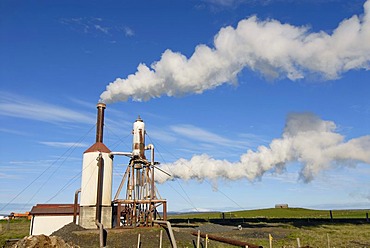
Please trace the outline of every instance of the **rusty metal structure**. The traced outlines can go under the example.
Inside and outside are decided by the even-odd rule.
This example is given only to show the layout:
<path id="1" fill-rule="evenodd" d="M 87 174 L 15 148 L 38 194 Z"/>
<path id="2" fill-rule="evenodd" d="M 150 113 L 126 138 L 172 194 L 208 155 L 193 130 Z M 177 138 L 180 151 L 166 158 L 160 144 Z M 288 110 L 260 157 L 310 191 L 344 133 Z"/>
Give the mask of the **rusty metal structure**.
<path id="1" fill-rule="evenodd" d="M 134 227 L 153 226 L 155 220 L 167 220 L 167 203 L 165 199 L 161 199 L 160 195 L 155 185 L 154 174 L 156 165 L 160 163 L 154 161 L 154 145 L 150 144 L 146 146 L 145 143 L 145 125 L 142 119 L 139 116 L 133 125 L 133 139 L 132 152 L 111 152 L 111 155 L 123 155 L 131 158 L 127 167 L 113 201 L 112 200 L 113 212 L 113 226 L 117 228 L 124 227 Z M 125 189 L 125 199 L 118 199 L 123 189 Z M 150 160 L 146 159 L 145 152 L 150 149 Z"/>

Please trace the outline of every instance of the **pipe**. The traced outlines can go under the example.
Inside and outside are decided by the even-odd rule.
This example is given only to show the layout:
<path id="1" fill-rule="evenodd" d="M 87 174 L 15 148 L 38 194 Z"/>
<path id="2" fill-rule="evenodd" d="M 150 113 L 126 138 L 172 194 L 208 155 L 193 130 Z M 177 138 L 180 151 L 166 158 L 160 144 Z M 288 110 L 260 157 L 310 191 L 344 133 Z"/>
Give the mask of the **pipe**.
<path id="1" fill-rule="evenodd" d="M 262 248 L 264 247 L 260 246 L 237 240 L 221 237 L 210 234 L 204 234 L 201 233 L 200 235 L 203 239 L 204 238 L 208 235 L 208 237 L 209 239 L 225 243 L 237 246 L 245 247 L 248 246 L 248 248 Z M 195 236 L 198 236 L 198 232 L 192 232 L 191 234 Z"/>
<path id="2" fill-rule="evenodd" d="M 97 106 L 98 111 L 97 116 L 97 121 L 96 138 L 96 142 L 98 142 L 102 143 L 103 141 L 103 135 L 104 117 L 104 109 L 106 108 L 106 104 L 102 103 L 98 103 Z"/>
<path id="3" fill-rule="evenodd" d="M 97 189 L 96 208 L 96 221 L 101 222 L 101 210 L 102 202 L 103 184 L 103 178 L 104 168 L 104 164 L 102 156 L 102 153 L 99 153 L 99 155 L 97 159 L 98 161 L 97 165 L 98 167 L 98 182 Z"/>
<path id="4" fill-rule="evenodd" d="M 123 156 L 132 157 L 132 152 L 111 152 L 110 155 L 119 155 Z"/>
<path id="5" fill-rule="evenodd" d="M 103 186 L 103 178 L 104 168 L 104 164 L 102 156 L 102 153 L 99 153 L 97 166 L 98 166 L 98 179 L 97 192 L 96 211 L 96 218 L 95 222 L 99 230 L 99 234 L 100 248 L 105 247 L 104 231 L 104 227 L 102 223 L 101 222 L 101 211 Z"/>
<path id="6" fill-rule="evenodd" d="M 165 224 L 167 226 L 170 236 L 171 244 L 173 248 L 177 248 L 176 242 L 173 232 L 171 224 L 169 221 L 154 220 L 153 222 L 156 223 L 161 224 Z"/>
<path id="7" fill-rule="evenodd" d="M 99 229 L 99 238 L 100 248 L 106 247 L 105 246 L 104 232 L 104 228 L 103 224 L 96 220 L 95 222 Z"/>
<path id="8" fill-rule="evenodd" d="M 33 234 L 34 221 L 35 215 L 32 215 L 32 217 L 30 227 L 30 235 L 34 235 Z M 8 222 L 9 220 L 11 218 L 8 218 Z"/>
<path id="9" fill-rule="evenodd" d="M 78 199 L 78 195 L 81 191 L 81 188 L 75 191 L 74 204 L 73 222 L 75 224 L 77 224 L 77 215 Z"/>
<path id="10" fill-rule="evenodd" d="M 151 162 L 150 160 L 151 164 L 151 187 L 150 198 L 151 200 L 154 199 L 154 186 L 155 188 L 154 181 L 154 163 L 155 165 L 154 158 L 154 146 L 153 144 L 149 144 L 146 148 L 145 146 L 146 151 L 148 149 L 152 150 L 151 151 Z"/>

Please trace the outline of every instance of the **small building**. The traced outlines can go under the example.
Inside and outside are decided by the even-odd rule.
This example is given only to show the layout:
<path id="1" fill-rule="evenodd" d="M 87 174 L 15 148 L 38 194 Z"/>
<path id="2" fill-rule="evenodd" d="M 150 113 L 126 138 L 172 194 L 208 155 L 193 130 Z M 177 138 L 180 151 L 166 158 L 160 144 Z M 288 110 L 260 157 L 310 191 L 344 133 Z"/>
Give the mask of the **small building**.
<path id="1" fill-rule="evenodd" d="M 58 230 L 69 223 L 73 222 L 74 210 L 74 204 L 38 204 L 32 208 L 30 213 L 31 217 L 30 231 L 30 235 L 41 235 L 39 234 L 49 235 Z M 79 206 L 77 206 L 76 217 L 78 221 Z"/>
<path id="2" fill-rule="evenodd" d="M 288 204 L 275 204 L 275 208 L 288 208 Z"/>
<path id="3" fill-rule="evenodd" d="M 16 213 L 12 212 L 9 217 L 10 219 L 14 219 L 27 218 L 29 220 L 31 220 L 30 212 L 20 213 Z"/>

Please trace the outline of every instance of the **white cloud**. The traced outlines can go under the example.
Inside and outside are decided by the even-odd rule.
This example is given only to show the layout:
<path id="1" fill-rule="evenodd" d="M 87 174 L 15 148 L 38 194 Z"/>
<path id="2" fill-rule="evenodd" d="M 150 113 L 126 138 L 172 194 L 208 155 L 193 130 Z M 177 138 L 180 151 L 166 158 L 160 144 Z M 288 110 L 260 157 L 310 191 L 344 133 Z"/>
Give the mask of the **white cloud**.
<path id="1" fill-rule="evenodd" d="M 62 148 L 79 147 L 88 147 L 89 145 L 85 143 L 81 143 L 65 142 L 48 142 L 44 141 L 46 142 L 38 142 L 41 144 L 52 147 Z"/>
<path id="2" fill-rule="evenodd" d="M 105 34 L 109 34 L 109 28 L 105 27 L 104 27 L 100 25 L 95 24 L 94 26 L 96 30 L 97 30 L 104 33 Z"/>
<path id="3" fill-rule="evenodd" d="M 351 139 L 346 142 L 344 136 L 336 132 L 336 126 L 334 122 L 322 120 L 313 114 L 304 113 L 302 114 L 293 114 L 289 116 L 282 137 L 272 140 L 269 146 L 259 146 L 257 151 L 248 150 L 246 153 L 241 155 L 239 161 L 234 163 L 226 160 L 217 160 L 206 154 L 198 155 L 194 156 L 190 159 L 180 159 L 172 163 L 161 165 L 165 171 L 170 171 L 173 177 L 184 179 L 195 179 L 202 180 L 206 178 L 212 179 L 225 178 L 231 180 L 236 180 L 245 178 L 251 181 L 261 177 L 268 171 L 275 171 L 279 172 L 284 171 L 286 166 L 290 163 L 297 162 L 302 165 L 300 173 L 300 177 L 303 181 L 308 182 L 314 179 L 321 171 L 330 169 L 336 166 L 353 166 L 359 163 L 363 163 L 370 164 L 370 136 L 365 136 Z M 158 180 L 162 180 L 167 176 L 163 175 Z"/>
<path id="4" fill-rule="evenodd" d="M 95 123 L 95 118 L 89 115 L 66 108 L 40 101 L 9 93 L 0 92 L 0 115 L 41 121 L 55 123 L 63 123 L 67 122 L 76 123 L 88 123 L 90 124 Z"/>
<path id="5" fill-rule="evenodd" d="M 17 176 L 9 174 L 1 173 L 0 174 L 0 179 L 15 179 L 16 177 Z M 5 192 L 7 191 L 2 191 Z"/>
<path id="6" fill-rule="evenodd" d="M 29 134 L 25 132 L 23 132 L 16 130 L 8 129 L 4 128 L 0 128 L 0 132 L 12 134 L 26 136 L 30 135 Z"/>
<path id="7" fill-rule="evenodd" d="M 178 52 L 174 52 L 168 49 L 162 54 L 161 59 L 148 66 L 144 64 L 139 64 L 137 72 L 124 79 L 119 78 L 108 85 L 100 97 L 105 102 L 125 101 L 130 98 L 136 101 L 144 101 L 164 95 L 171 96 L 180 96 L 191 93 L 198 94 L 226 83 L 236 83 L 238 74 L 245 68 L 260 73 L 269 79 L 282 78 L 287 78 L 293 81 L 300 80 L 311 74 L 316 75 L 325 80 L 332 80 L 336 79 L 349 70 L 370 69 L 370 19 L 370 0 L 364 4 L 364 15 L 356 16 L 343 20 L 331 34 L 323 31 L 315 33 L 310 31 L 307 27 L 299 27 L 282 23 L 276 20 L 260 20 L 255 16 L 240 21 L 236 28 L 229 26 L 222 28 L 214 37 L 214 48 L 202 44 L 198 45 L 190 58 Z"/>
<path id="8" fill-rule="evenodd" d="M 129 27 L 125 26 L 124 29 L 125 36 L 130 37 L 134 36 L 135 34 L 133 30 Z"/>
<path id="9" fill-rule="evenodd" d="M 177 134 L 185 137 L 192 140 L 198 141 L 202 143 L 208 144 L 212 144 L 212 147 L 217 146 L 231 147 L 235 148 L 244 149 L 248 146 L 248 142 L 246 141 L 241 141 L 239 140 L 226 138 L 219 135 L 193 125 L 183 124 L 179 125 L 176 125 L 170 126 L 170 130 Z"/>

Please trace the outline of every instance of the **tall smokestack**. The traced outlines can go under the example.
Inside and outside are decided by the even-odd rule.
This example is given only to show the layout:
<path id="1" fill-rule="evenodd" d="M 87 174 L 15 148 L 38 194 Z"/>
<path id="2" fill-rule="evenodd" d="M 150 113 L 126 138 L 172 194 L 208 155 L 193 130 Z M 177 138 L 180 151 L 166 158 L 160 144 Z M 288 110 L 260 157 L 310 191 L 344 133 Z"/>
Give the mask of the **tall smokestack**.
<path id="1" fill-rule="evenodd" d="M 103 135 L 104 117 L 104 111 L 106 107 L 106 104 L 102 103 L 98 103 L 97 106 L 98 111 L 97 114 L 97 119 L 96 136 L 96 140 L 97 144 L 98 142 L 103 143 Z"/>
<path id="2" fill-rule="evenodd" d="M 80 209 L 79 219 L 78 221 L 80 226 L 89 229 L 96 229 L 96 220 L 104 225 L 104 227 L 111 228 L 112 226 L 112 184 L 113 156 L 110 155 L 111 151 L 104 145 L 103 140 L 104 116 L 104 111 L 107 105 L 103 103 L 98 103 L 97 106 L 96 142 L 84 152 L 83 157 L 82 169 L 81 186 Z"/>

